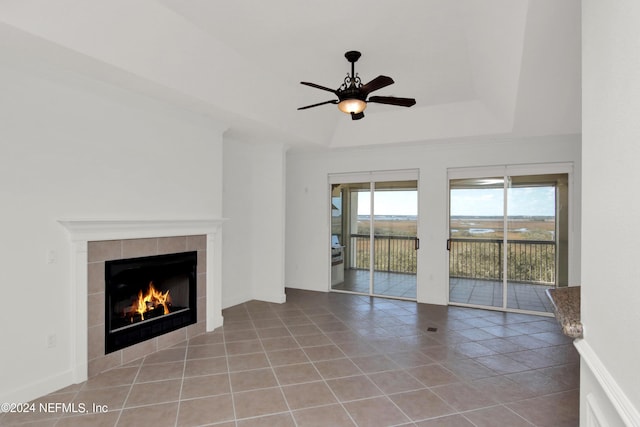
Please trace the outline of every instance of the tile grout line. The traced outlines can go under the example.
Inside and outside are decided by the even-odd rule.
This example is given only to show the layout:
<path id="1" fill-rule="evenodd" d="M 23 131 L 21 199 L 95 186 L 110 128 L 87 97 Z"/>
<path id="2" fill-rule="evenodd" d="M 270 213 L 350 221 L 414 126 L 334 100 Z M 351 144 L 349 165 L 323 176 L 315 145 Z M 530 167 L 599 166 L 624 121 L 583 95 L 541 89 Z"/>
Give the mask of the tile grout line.
<path id="1" fill-rule="evenodd" d="M 324 384 L 331 393 L 335 400 L 340 406 L 347 415 L 354 425 L 358 425 L 356 421 L 353 418 L 350 412 L 346 408 L 343 403 L 338 397 L 328 383 L 326 379 L 320 372 L 313 361 L 312 362 L 308 355 L 305 350 L 304 352 L 304 347 L 300 347 L 300 348 L 309 360 L 314 369 L 321 379 Z M 322 336 L 325 336 L 332 343 L 337 346 L 337 345 L 319 326 L 311 317 L 307 316 L 314 326 L 320 330 Z M 299 343 L 296 338 L 292 335 L 295 341 Z M 344 355 L 344 353 L 340 348 L 340 350 Z M 286 324 L 285 327 L 289 330 Z M 355 366 L 359 369 L 359 367 Z"/>
<path id="2" fill-rule="evenodd" d="M 119 413 L 115 423 L 114 425 L 117 426 L 125 410 L 126 406 L 126 404 L 131 394 L 133 388 L 136 383 L 136 379 L 137 379 L 146 358 L 146 355 L 142 360 L 131 383 L 130 386 L 129 390 L 124 400 L 123 399 L 122 407 Z"/>
<path id="3" fill-rule="evenodd" d="M 283 387 L 275 371 L 272 363 L 268 355 L 267 351 L 255 325 L 253 318 L 251 320 L 254 325 L 254 329 L 258 338 L 258 340 L 263 351 L 268 364 L 271 371 L 276 381 L 278 388 L 287 408 L 287 412 L 290 416 L 293 421 L 295 426 L 297 427 L 298 425 L 297 421 L 296 421 L 291 408 L 284 392 Z M 286 325 L 282 322 L 284 326 L 290 334 L 290 332 Z M 275 313 L 274 313 L 280 321 L 281 321 L 280 317 Z M 250 312 L 249 314 L 250 318 L 251 316 Z M 273 413 L 268 415 L 274 415 Z"/>
<path id="4" fill-rule="evenodd" d="M 235 396 L 233 392 L 233 385 L 231 379 L 231 371 L 229 363 L 229 355 L 227 349 L 227 339 L 223 323 L 222 330 L 223 342 L 225 353 L 225 360 L 228 380 L 233 414 L 234 418 L 233 423 L 237 426 L 238 422 L 237 411 L 235 401 Z M 253 327 L 255 327 L 251 318 L 248 310 L 245 305 L 244 309 Z"/>
<path id="5" fill-rule="evenodd" d="M 188 345 L 189 340 L 187 340 L 187 345 L 185 351 L 183 362 L 182 373 L 180 385 L 180 390 L 178 396 L 178 402 L 176 414 L 175 427 L 178 427 L 178 423 L 180 414 L 180 410 L 182 405 L 182 393 L 184 384 L 186 368 L 187 358 L 189 350 L 189 343 Z"/>
<path id="6" fill-rule="evenodd" d="M 341 352 L 345 355 L 347 359 L 352 362 L 365 378 L 373 384 L 380 393 L 399 410 L 401 414 L 405 416 L 410 422 L 413 422 L 412 418 L 405 413 L 393 400 L 389 398 L 387 394 L 376 384 L 372 381 L 366 373 L 355 363 L 353 361 L 350 356 L 349 356 L 340 349 L 339 345 L 328 336 L 323 333 L 335 346 L 339 348 Z M 329 389 L 340 404 L 348 415 L 355 425 L 359 425 L 358 424 L 344 405 L 344 402 L 340 401 L 337 396 L 331 388 L 326 382 L 326 379 L 321 375 L 316 366 L 312 362 L 312 364 Z M 363 398 L 363 400 L 374 398 L 379 396 L 373 396 L 371 397 Z M 348 330 L 353 332 L 349 326 L 350 325 L 344 324 L 347 326 Z M 322 330 L 317 324 L 315 325 Z M 337 317 L 333 312 L 334 317 Z M 351 402 L 357 400 L 352 400 Z"/>

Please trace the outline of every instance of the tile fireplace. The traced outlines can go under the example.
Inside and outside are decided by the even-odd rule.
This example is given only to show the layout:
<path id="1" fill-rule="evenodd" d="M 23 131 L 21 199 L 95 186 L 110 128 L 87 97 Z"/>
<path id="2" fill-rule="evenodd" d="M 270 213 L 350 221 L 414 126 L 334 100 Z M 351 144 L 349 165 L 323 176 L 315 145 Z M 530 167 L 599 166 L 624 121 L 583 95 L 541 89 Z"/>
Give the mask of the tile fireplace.
<path id="1" fill-rule="evenodd" d="M 108 369 L 123 365 L 197 335 L 222 326 L 221 241 L 220 230 L 224 219 L 167 220 L 59 220 L 60 224 L 67 230 L 71 243 L 71 294 L 76 296 L 72 303 L 72 340 L 71 344 L 72 364 L 70 372 L 71 381 L 75 383 L 83 381 Z M 161 256 L 185 252 L 196 252 L 196 287 L 194 312 L 197 322 L 181 326 L 172 331 L 114 351 L 106 351 L 107 324 L 105 277 L 108 262 L 134 258 Z M 138 285 L 134 292 L 147 291 L 151 281 L 164 293 L 168 290 L 177 300 L 168 304 L 182 306 L 185 297 L 183 291 L 166 289 L 174 284 L 156 283 L 153 278 L 143 285 Z M 153 311 L 153 317 L 159 313 L 160 302 L 149 303 Z M 182 271 L 183 278 L 192 274 Z M 190 290 L 188 300 L 194 294 Z"/>

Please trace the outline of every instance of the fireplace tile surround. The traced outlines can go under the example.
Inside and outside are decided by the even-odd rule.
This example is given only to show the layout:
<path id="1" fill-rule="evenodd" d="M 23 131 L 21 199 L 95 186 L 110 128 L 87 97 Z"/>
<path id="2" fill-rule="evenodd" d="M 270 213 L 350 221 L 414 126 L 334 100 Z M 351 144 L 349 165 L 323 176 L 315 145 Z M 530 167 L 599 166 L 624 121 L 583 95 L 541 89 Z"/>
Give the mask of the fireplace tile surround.
<path id="1" fill-rule="evenodd" d="M 220 230 L 225 218 L 204 218 L 200 219 L 66 219 L 58 221 L 67 231 L 70 240 L 71 294 L 76 296 L 71 302 L 71 325 L 72 329 L 70 382 L 75 383 L 85 381 L 103 371 L 123 365 L 202 333 L 211 331 L 223 325 L 221 301 L 222 296 L 221 253 L 222 247 Z M 197 251 L 198 258 L 197 323 L 107 355 L 104 354 L 104 261 L 134 257 L 188 251 Z"/>
<path id="2" fill-rule="evenodd" d="M 108 369 L 115 368 L 205 332 L 206 294 L 206 235 L 183 236 L 100 241 L 88 241 L 88 296 L 87 300 L 88 316 L 88 377 L 90 378 Z M 197 276 L 197 304 L 198 314 L 197 323 L 109 354 L 105 355 L 104 311 L 105 285 L 105 261 L 174 253 L 197 250 L 198 265 Z"/>

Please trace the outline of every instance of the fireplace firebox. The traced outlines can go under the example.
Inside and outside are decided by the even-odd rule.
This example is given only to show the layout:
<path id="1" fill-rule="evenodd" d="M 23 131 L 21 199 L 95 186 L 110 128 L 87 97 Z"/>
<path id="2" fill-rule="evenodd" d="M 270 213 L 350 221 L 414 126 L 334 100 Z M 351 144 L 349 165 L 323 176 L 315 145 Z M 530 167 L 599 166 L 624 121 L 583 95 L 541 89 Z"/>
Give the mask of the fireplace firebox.
<path id="1" fill-rule="evenodd" d="M 107 354 L 195 323 L 197 319 L 196 303 L 197 297 L 197 251 L 108 261 L 105 264 L 105 354 Z"/>

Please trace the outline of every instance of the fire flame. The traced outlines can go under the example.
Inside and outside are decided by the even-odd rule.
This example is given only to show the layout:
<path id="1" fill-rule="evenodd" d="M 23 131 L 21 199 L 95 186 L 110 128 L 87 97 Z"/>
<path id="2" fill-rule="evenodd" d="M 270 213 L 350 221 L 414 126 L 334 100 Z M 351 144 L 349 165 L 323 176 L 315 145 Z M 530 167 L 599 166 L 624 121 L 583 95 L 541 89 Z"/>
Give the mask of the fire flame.
<path id="1" fill-rule="evenodd" d="M 156 290 L 152 282 L 150 282 L 147 293 L 143 294 L 142 290 L 139 291 L 137 300 L 134 301 L 129 312 L 131 314 L 139 313 L 143 321 L 144 319 L 144 313 L 155 309 L 162 305 L 164 314 L 169 314 L 169 303 L 171 303 L 171 298 L 169 295 L 169 291 L 163 292 Z"/>

